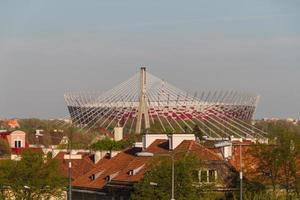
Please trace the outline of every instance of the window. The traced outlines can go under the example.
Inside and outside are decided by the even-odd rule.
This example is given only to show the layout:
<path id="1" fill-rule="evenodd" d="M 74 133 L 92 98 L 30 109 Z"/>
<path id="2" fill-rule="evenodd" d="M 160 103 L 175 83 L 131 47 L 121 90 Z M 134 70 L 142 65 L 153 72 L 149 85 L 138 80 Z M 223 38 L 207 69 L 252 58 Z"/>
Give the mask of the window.
<path id="1" fill-rule="evenodd" d="M 210 170 L 208 171 L 209 173 L 209 182 L 215 182 L 216 180 L 216 171 L 214 170 Z"/>
<path id="2" fill-rule="evenodd" d="M 217 172 L 214 170 L 200 170 L 198 171 L 194 171 L 192 174 L 192 176 L 195 182 L 206 183 L 211 183 L 216 182 L 217 178 Z"/>
<path id="3" fill-rule="evenodd" d="M 21 148 L 21 141 L 19 140 L 15 140 L 15 144 L 14 147 L 17 148 Z"/>
<path id="4" fill-rule="evenodd" d="M 207 170 L 202 170 L 200 174 L 200 182 L 208 182 Z"/>

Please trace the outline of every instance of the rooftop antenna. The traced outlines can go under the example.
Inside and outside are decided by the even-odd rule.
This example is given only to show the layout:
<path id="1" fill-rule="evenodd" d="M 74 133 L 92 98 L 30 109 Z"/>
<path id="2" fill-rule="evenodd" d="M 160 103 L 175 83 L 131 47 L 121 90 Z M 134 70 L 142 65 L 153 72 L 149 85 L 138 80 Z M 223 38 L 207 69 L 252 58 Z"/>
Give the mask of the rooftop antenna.
<path id="1" fill-rule="evenodd" d="M 141 133 L 142 125 L 142 121 L 144 118 L 145 128 L 145 129 L 149 129 L 150 128 L 149 115 L 148 110 L 148 106 L 147 102 L 148 102 L 146 94 L 146 67 L 141 67 L 140 70 L 140 93 L 138 109 L 138 113 L 136 126 L 136 130 L 135 132 L 139 134 Z"/>

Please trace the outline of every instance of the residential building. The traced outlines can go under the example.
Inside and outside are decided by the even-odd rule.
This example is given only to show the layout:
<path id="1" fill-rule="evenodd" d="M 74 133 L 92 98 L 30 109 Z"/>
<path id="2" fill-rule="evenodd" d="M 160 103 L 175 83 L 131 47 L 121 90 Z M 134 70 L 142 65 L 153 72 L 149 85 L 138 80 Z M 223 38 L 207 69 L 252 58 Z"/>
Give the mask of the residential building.
<path id="1" fill-rule="evenodd" d="M 191 134 L 175 134 L 171 135 L 159 134 L 146 134 L 143 138 L 143 144 L 138 143 L 132 147 L 120 152 L 107 152 L 104 156 L 100 157 L 99 161 L 95 160 L 94 166 L 90 170 L 83 174 L 74 178 L 72 185 L 72 199 L 76 200 L 91 199 L 129 199 L 130 195 L 133 190 L 133 185 L 143 179 L 145 173 L 151 169 L 151 163 L 156 156 L 163 155 L 175 156 L 180 154 L 191 153 L 195 154 L 198 159 L 201 160 L 201 165 L 198 172 L 199 182 L 214 182 L 216 186 L 216 190 L 224 192 L 235 190 L 238 177 L 238 173 L 235 169 L 218 151 L 214 151 L 208 148 L 196 141 L 195 136 Z"/>

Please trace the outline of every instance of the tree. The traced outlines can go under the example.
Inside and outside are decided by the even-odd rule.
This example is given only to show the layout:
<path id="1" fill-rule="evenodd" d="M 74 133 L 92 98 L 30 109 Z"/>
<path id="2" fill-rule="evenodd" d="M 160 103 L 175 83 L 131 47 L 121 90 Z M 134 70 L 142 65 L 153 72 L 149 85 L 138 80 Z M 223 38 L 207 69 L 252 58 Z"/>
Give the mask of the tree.
<path id="1" fill-rule="evenodd" d="M 271 182 L 274 193 L 278 187 L 285 189 L 287 198 L 296 194 L 299 199 L 299 186 L 300 168 L 299 164 L 300 154 L 300 140 L 299 133 L 294 125 L 280 122 L 278 125 L 274 124 L 271 127 L 269 124 L 269 129 L 274 131 L 270 134 L 270 138 L 271 145 L 263 144 L 257 146 L 254 150 L 250 152 L 258 162 L 258 166 L 255 170 L 261 175 L 257 177 L 259 177 Z"/>
<path id="2" fill-rule="evenodd" d="M 140 182 L 134 185 L 134 191 L 131 197 L 134 200 L 151 200 L 155 199 L 160 200 L 166 200 L 171 198 L 171 172 L 172 174 L 170 158 L 161 158 L 160 156 L 160 160 L 154 162 L 152 167 L 150 172 L 149 170 L 145 175 L 143 181 Z M 198 171 L 201 164 L 199 160 L 193 155 L 187 155 L 175 161 L 175 199 L 178 200 L 186 199 L 193 200 L 199 199 L 199 197 L 203 197 L 211 193 L 208 192 L 212 185 L 200 186 L 198 180 L 195 180 L 195 171 Z M 214 199 L 211 196 L 210 199 Z"/>
<path id="3" fill-rule="evenodd" d="M 249 153 L 253 155 L 254 159 L 258 161 L 258 166 L 255 171 L 260 174 L 256 176 L 260 177 L 262 182 L 268 181 L 271 183 L 273 190 L 274 193 L 276 189 L 276 187 L 279 183 L 279 174 L 282 161 L 282 157 L 278 157 L 279 149 L 275 147 L 277 146 L 272 145 L 272 146 L 265 144 L 258 144 L 254 149 L 249 151 Z"/>
<path id="4" fill-rule="evenodd" d="M 11 150 L 7 141 L 8 140 L 2 139 L 0 137 L 0 156 L 4 156 L 10 154 Z"/>
<path id="5" fill-rule="evenodd" d="M 108 138 L 103 138 L 105 139 L 100 140 L 90 146 L 94 150 L 105 150 L 109 151 L 116 150 L 121 150 L 126 148 L 132 145 L 133 141 L 131 140 L 125 140 L 115 141 Z"/>
<path id="6" fill-rule="evenodd" d="M 200 140 L 204 139 L 203 138 L 203 134 L 198 125 L 195 125 L 193 129 L 193 134 Z"/>
<path id="7" fill-rule="evenodd" d="M 282 175 L 284 175 L 280 177 L 280 184 L 286 191 L 286 197 L 287 199 L 290 195 L 291 190 L 297 191 L 296 192 L 299 198 L 299 186 L 297 183 L 298 178 L 299 180 L 300 174 L 300 166 L 299 162 L 300 156 L 300 137 L 296 136 L 293 132 L 287 131 L 285 131 L 278 135 L 277 139 L 277 143 L 279 151 L 280 151 L 279 155 L 282 159 L 281 166 Z"/>
<path id="8" fill-rule="evenodd" d="M 59 173 L 57 161 L 53 160 L 49 158 L 45 158 L 42 153 L 37 153 L 27 150 L 22 153 L 22 157 L 20 161 L 7 160 L 3 161 L 0 167 L 0 185 L 1 193 L 5 195 L 5 199 L 29 200 L 48 199 L 52 197 L 57 198 L 57 199 L 62 198 L 63 194 L 66 184 L 66 178 L 64 178 L 62 174 Z"/>

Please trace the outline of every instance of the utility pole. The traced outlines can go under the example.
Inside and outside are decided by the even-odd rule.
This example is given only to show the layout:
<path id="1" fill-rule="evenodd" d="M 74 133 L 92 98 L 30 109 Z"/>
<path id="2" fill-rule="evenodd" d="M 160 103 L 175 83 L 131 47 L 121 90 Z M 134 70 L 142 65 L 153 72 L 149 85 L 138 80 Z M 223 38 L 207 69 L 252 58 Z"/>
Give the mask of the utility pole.
<path id="1" fill-rule="evenodd" d="M 243 198 L 243 178 L 242 163 L 242 144 L 240 144 L 240 200 L 244 199 Z"/>
<path id="2" fill-rule="evenodd" d="M 71 127 L 69 130 L 70 132 L 68 146 L 69 157 L 68 168 L 69 184 L 69 196 L 68 194 L 69 198 L 67 199 L 72 200 L 72 162 L 71 158 L 72 146 L 72 138 L 73 130 Z"/>
<path id="3" fill-rule="evenodd" d="M 175 179 L 174 181 L 175 175 L 175 171 L 174 167 L 175 169 L 174 162 L 174 156 L 173 153 L 171 157 L 172 161 L 172 191 L 171 200 L 175 200 L 174 195 L 174 189 L 175 191 L 174 184 Z"/>

